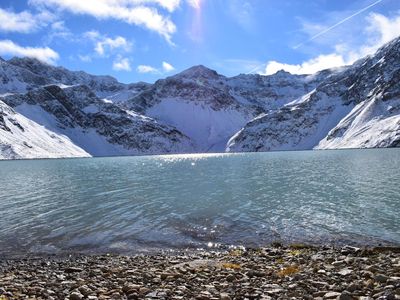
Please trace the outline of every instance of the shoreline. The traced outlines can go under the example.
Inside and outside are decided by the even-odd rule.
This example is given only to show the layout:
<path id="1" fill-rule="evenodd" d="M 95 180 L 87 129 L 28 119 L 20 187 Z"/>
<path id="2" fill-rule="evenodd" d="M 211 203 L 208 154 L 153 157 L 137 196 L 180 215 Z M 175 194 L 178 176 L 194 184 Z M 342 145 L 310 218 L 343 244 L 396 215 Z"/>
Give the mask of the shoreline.
<path id="1" fill-rule="evenodd" d="M 128 255 L 112 254 L 84 254 L 76 253 L 61 255 L 36 255 L 13 258 L 0 258 L 0 299 L 23 299 L 27 298 L 56 299 L 201 299 L 340 299 L 400 299 L 400 247 L 369 247 L 359 248 L 351 246 L 332 247 L 297 244 L 286 246 L 275 244 L 269 247 L 249 249 L 216 250 L 178 250 Z"/>
<path id="2" fill-rule="evenodd" d="M 184 156 L 187 155 L 221 155 L 225 154 L 230 155 L 250 154 L 265 153 L 275 153 L 298 152 L 320 152 L 337 151 L 368 150 L 374 150 L 397 149 L 400 147 L 371 147 L 369 148 L 340 148 L 318 149 L 313 149 L 290 150 L 279 150 L 259 151 L 237 152 L 195 152 L 181 153 L 183 152 L 175 153 L 169 153 L 147 154 L 125 154 L 110 155 L 88 156 L 76 156 L 54 157 L 48 157 L 16 158 L 0 158 L 0 162 L 5 161 L 30 161 L 53 160 L 71 160 L 80 159 L 113 158 L 140 157 L 159 157 L 157 156 L 166 157 L 180 155 Z"/>

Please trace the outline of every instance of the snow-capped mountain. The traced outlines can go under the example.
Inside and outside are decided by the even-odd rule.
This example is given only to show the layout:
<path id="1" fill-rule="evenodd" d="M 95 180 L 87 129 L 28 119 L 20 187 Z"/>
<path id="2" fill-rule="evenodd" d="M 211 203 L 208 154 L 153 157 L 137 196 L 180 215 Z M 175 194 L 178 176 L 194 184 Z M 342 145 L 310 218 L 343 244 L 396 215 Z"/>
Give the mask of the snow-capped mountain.
<path id="1" fill-rule="evenodd" d="M 100 76 L 92 75 L 82 71 L 71 71 L 61 67 L 56 67 L 43 63 L 36 59 L 28 58 L 15 58 L 6 61 L 2 59 L 0 61 L 0 73 L 2 80 L 0 86 L 0 94 L 9 93 L 17 93 L 26 92 L 33 89 L 38 88 L 44 85 L 55 84 L 64 86 L 79 85 L 87 85 L 98 97 L 107 99 L 111 101 L 116 102 L 129 99 L 149 86 L 149 84 L 141 82 L 142 83 L 124 84 L 119 82 L 114 78 L 110 76 Z"/>
<path id="2" fill-rule="evenodd" d="M 354 65 L 334 71 L 330 76 L 320 82 L 314 90 L 277 110 L 259 116 L 248 123 L 236 134 L 231 138 L 227 146 L 227 151 L 259 151 L 282 150 L 319 149 L 350 148 L 395 147 L 400 145 L 400 37 L 378 50 L 376 54 L 357 61 Z"/>
<path id="3" fill-rule="evenodd" d="M 38 158 L 80 157 L 88 157 L 90 155 L 82 149 L 71 142 L 69 138 L 65 136 L 56 134 L 35 122 L 18 113 L 0 100 L 0 159 Z"/>
<path id="4" fill-rule="evenodd" d="M 212 70 L 200 65 L 191 68 L 171 77 L 158 81 L 152 86 L 123 104 L 125 108 L 139 111 L 160 121 L 175 127 L 193 140 L 197 151 L 224 151 L 229 138 L 244 126 L 247 122 L 261 113 L 276 109 L 313 89 L 321 79 L 321 76 L 292 75 L 286 72 L 279 72 L 272 76 L 250 75 L 240 75 L 232 78 L 228 78 Z"/>
<path id="5" fill-rule="evenodd" d="M 195 152 L 252 151 L 344 148 L 365 147 L 394 147 L 400 145 L 400 37 L 381 48 L 376 54 L 357 61 L 355 65 L 322 71 L 312 75 L 295 75 L 282 71 L 269 76 L 243 74 L 229 78 L 203 66 L 195 66 L 171 77 L 159 80 L 153 84 L 141 83 L 124 84 L 109 76 L 97 76 L 52 66 L 30 58 L 0 59 L 0 158 L 68 157 L 84 156 L 128 155 Z"/>
<path id="6" fill-rule="evenodd" d="M 22 94 L 12 94 L 0 98 L 18 112 L 33 121 L 58 135 L 66 136 L 77 146 L 94 156 L 116 155 L 151 154 L 189 152 L 194 150 L 190 140 L 174 128 L 167 125 L 163 125 L 148 117 L 124 110 L 113 104 L 105 102 L 97 97 L 87 85 L 78 85 L 66 87 L 61 87 L 57 85 L 47 85 Z"/>
<path id="7" fill-rule="evenodd" d="M 240 102 L 230 92 L 227 82 L 227 78 L 203 66 L 195 66 L 177 75 L 158 81 L 152 86 L 124 104 L 125 108 L 139 111 L 160 121 L 165 124 L 170 124 L 189 137 L 194 143 L 197 151 L 205 152 L 210 151 L 224 151 L 227 142 L 232 135 L 243 127 L 247 121 L 259 113 L 258 107 Z"/>

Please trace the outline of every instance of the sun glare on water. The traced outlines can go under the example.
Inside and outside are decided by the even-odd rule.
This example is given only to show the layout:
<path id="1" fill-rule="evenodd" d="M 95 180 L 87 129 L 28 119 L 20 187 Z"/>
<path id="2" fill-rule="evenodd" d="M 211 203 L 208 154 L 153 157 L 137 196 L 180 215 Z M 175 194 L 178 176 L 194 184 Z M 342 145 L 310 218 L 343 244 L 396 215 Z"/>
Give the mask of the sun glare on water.
<path id="1" fill-rule="evenodd" d="M 184 161 L 188 160 L 191 161 L 193 166 L 195 165 L 195 161 L 209 158 L 218 157 L 223 157 L 235 155 L 237 154 L 229 153 L 192 153 L 190 154 L 179 154 L 159 155 L 153 157 L 160 160 L 161 160 L 165 162 L 171 162 Z"/>

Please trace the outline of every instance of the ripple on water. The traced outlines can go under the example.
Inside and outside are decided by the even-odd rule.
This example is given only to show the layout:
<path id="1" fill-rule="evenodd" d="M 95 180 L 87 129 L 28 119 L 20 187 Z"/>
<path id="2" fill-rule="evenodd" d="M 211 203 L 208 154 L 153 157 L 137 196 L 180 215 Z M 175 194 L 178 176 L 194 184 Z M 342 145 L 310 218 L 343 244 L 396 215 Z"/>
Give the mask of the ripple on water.
<path id="1" fill-rule="evenodd" d="M 0 251 L 7 253 L 19 251 L 45 252 L 74 251 L 118 251 L 125 252 L 148 248 L 221 247 L 232 245 L 259 246 L 273 241 L 319 243 L 347 243 L 354 244 L 400 243 L 400 164 L 400 149 L 382 149 L 374 150 L 314 151 L 243 154 L 197 154 L 142 157 L 123 157 L 68 160 L 10 161 L 0 163 L 0 174 L 2 181 L 0 192 L 0 244 L 5 245 Z"/>

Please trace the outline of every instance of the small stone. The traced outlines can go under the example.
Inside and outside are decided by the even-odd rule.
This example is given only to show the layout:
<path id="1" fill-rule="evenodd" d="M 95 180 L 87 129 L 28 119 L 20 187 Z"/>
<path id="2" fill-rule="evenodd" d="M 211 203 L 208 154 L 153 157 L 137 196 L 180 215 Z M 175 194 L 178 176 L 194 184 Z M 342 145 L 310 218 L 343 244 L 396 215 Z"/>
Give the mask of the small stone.
<path id="1" fill-rule="evenodd" d="M 220 296 L 220 300 L 231 300 L 231 297 L 226 293 L 221 293 Z"/>
<path id="2" fill-rule="evenodd" d="M 151 292 L 145 295 L 147 296 L 144 297 L 149 298 L 157 298 L 158 296 L 158 295 L 157 291 L 152 291 L 154 292 Z"/>
<path id="3" fill-rule="evenodd" d="M 340 266 L 345 265 L 345 261 L 341 260 L 339 261 L 335 261 L 331 264 L 334 266 Z"/>
<path id="4" fill-rule="evenodd" d="M 353 283 L 349 285 L 346 289 L 347 291 L 352 292 L 356 291 L 357 290 L 361 290 L 361 289 L 360 285 Z"/>
<path id="5" fill-rule="evenodd" d="M 378 274 L 374 276 L 374 280 L 380 283 L 386 283 L 389 278 L 389 277 L 382 274 Z"/>
<path id="6" fill-rule="evenodd" d="M 264 275 L 264 273 L 256 270 L 250 270 L 249 272 L 248 270 L 247 276 L 252 277 L 263 277 Z"/>
<path id="7" fill-rule="evenodd" d="M 345 291 L 341 293 L 337 298 L 337 300 L 352 300 L 354 299 L 350 293 Z"/>
<path id="8" fill-rule="evenodd" d="M 134 300 L 139 299 L 139 295 L 137 293 L 134 293 L 130 294 L 127 296 L 128 300 Z"/>
<path id="9" fill-rule="evenodd" d="M 226 278 L 227 281 L 230 282 L 231 282 L 235 280 L 235 276 L 233 274 L 229 274 Z"/>
<path id="10" fill-rule="evenodd" d="M 84 285 L 78 288 L 78 289 L 81 294 L 87 297 L 89 295 L 93 292 L 92 291 L 87 285 Z"/>
<path id="11" fill-rule="evenodd" d="M 353 271 L 350 269 L 343 269 L 339 271 L 338 274 L 343 275 L 341 276 L 346 276 L 350 275 Z"/>
<path id="12" fill-rule="evenodd" d="M 69 299 L 72 300 L 80 300 L 84 298 L 84 296 L 80 293 L 78 292 L 74 292 L 70 294 Z"/>
<path id="13" fill-rule="evenodd" d="M 274 288 L 276 289 L 267 290 L 266 293 L 269 294 L 276 294 L 280 293 L 284 291 L 282 288 Z"/>
<path id="14" fill-rule="evenodd" d="M 142 287 L 139 289 L 139 293 L 142 294 L 148 294 L 150 291 L 151 290 L 145 287 Z"/>
<path id="15" fill-rule="evenodd" d="M 342 294 L 338 292 L 329 292 L 327 293 L 323 296 L 325 300 L 326 299 L 335 299 Z"/>
<path id="16" fill-rule="evenodd" d="M 126 284 L 122 287 L 122 291 L 125 293 L 129 293 L 128 294 L 134 291 L 138 291 L 141 287 L 140 285 L 134 284 Z"/>
<path id="17" fill-rule="evenodd" d="M 82 272 L 83 270 L 83 269 L 75 267 L 69 267 L 63 270 L 65 271 L 63 272 L 67 273 L 71 273 Z"/>

